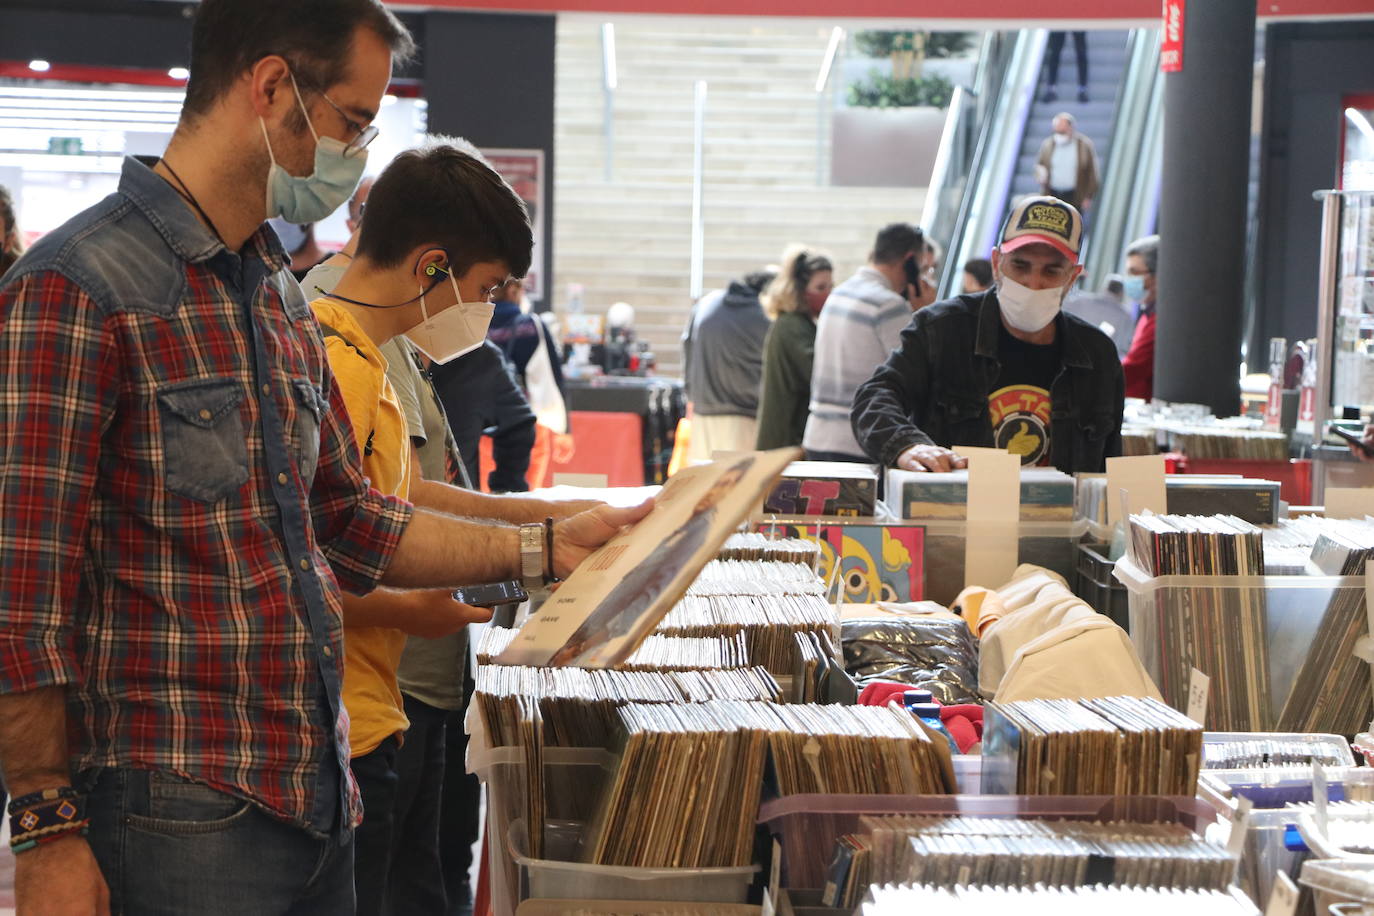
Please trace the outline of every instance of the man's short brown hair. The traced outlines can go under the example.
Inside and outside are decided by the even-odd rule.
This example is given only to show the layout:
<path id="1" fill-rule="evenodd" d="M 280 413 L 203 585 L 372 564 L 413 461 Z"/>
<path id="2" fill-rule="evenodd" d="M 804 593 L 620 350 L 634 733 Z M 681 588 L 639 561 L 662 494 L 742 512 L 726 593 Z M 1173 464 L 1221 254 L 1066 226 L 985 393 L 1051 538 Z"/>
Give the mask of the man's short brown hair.
<path id="1" fill-rule="evenodd" d="M 407 28 L 377 0 L 201 0 L 192 30 L 191 63 L 183 111 L 191 117 L 206 113 L 238 77 L 267 55 L 279 55 L 287 60 L 302 89 L 326 90 L 344 79 L 354 35 L 359 26 L 371 29 L 390 47 L 394 61 L 404 61 L 414 53 L 415 44 Z"/>

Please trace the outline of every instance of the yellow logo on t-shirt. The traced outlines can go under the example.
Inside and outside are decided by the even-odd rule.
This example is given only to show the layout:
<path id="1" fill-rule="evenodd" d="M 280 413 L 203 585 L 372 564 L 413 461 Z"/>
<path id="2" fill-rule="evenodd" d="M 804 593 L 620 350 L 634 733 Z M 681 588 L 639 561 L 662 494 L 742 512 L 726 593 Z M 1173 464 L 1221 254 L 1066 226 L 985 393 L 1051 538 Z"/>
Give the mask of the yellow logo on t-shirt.
<path id="1" fill-rule="evenodd" d="M 1048 390 L 1030 385 L 1018 384 L 1005 387 L 994 392 L 989 397 L 990 415 L 996 447 L 1020 456 L 1023 465 L 1042 465 L 1048 463 L 1049 454 L 1051 402 Z"/>

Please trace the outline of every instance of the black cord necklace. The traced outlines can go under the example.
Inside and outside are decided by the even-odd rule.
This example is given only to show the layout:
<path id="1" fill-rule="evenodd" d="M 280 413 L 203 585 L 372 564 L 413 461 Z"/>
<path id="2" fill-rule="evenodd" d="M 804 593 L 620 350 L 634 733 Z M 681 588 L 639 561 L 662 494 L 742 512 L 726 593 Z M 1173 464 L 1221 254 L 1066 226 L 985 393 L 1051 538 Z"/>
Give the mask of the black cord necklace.
<path id="1" fill-rule="evenodd" d="M 382 305 L 360 301 L 340 295 L 334 292 L 323 293 L 326 298 L 330 298 L 344 302 L 356 306 L 374 309 L 391 309 L 404 307 L 412 304 L 418 301 L 421 297 L 418 295 L 406 301 L 392 305 Z M 433 290 L 438 285 L 437 281 L 430 289 L 425 291 L 427 293 Z"/>
<path id="2" fill-rule="evenodd" d="M 222 245 L 228 247 L 213 221 L 204 210 L 189 190 L 185 183 L 164 158 L 159 158 L 158 163 L 164 166 L 175 182 L 173 189 L 185 200 L 191 205 Z"/>

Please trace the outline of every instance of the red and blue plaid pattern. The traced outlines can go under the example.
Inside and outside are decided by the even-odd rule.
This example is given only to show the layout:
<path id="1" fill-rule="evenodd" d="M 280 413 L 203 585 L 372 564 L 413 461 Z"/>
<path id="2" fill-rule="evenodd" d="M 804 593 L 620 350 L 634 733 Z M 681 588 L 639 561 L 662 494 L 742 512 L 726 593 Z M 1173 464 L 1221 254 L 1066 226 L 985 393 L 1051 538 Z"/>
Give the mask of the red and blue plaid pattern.
<path id="1" fill-rule="evenodd" d="M 269 228 L 260 228 L 238 256 L 227 253 L 161 179 L 130 159 L 117 193 L 40 241 L 0 285 L 0 694 L 67 683 L 73 770 L 124 765 L 167 770 L 253 800 L 283 820 L 327 832 L 340 803 L 347 823 L 357 823 L 360 809 L 347 767 L 347 720 L 339 701 L 343 646 L 339 586 L 361 594 L 376 586 L 410 517 L 410 506 L 369 488 L 317 326 Z M 316 797 L 321 786 L 343 787 L 338 804 Z"/>

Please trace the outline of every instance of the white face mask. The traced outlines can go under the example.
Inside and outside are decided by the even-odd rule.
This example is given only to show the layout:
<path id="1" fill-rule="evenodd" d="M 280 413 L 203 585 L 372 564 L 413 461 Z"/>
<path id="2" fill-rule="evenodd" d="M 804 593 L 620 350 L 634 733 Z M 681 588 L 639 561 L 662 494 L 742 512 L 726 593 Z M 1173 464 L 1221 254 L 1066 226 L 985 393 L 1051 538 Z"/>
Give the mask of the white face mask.
<path id="1" fill-rule="evenodd" d="M 447 272 L 458 303 L 430 317 L 427 311 L 423 287 L 419 297 L 424 321 L 403 333 L 436 364 L 444 364 L 479 347 L 485 338 L 494 310 L 492 302 L 464 303 L 451 270 Z"/>
<path id="2" fill-rule="evenodd" d="M 1069 135 L 1060 133 L 1054 133 L 1054 142 L 1056 145 L 1063 146 L 1069 143 L 1070 139 Z"/>
<path id="3" fill-rule="evenodd" d="M 996 292 L 1002 315 L 1010 327 L 1029 333 L 1041 330 L 1054 320 L 1061 308 L 1066 289 L 1062 287 L 1033 290 L 1001 275 Z"/>

